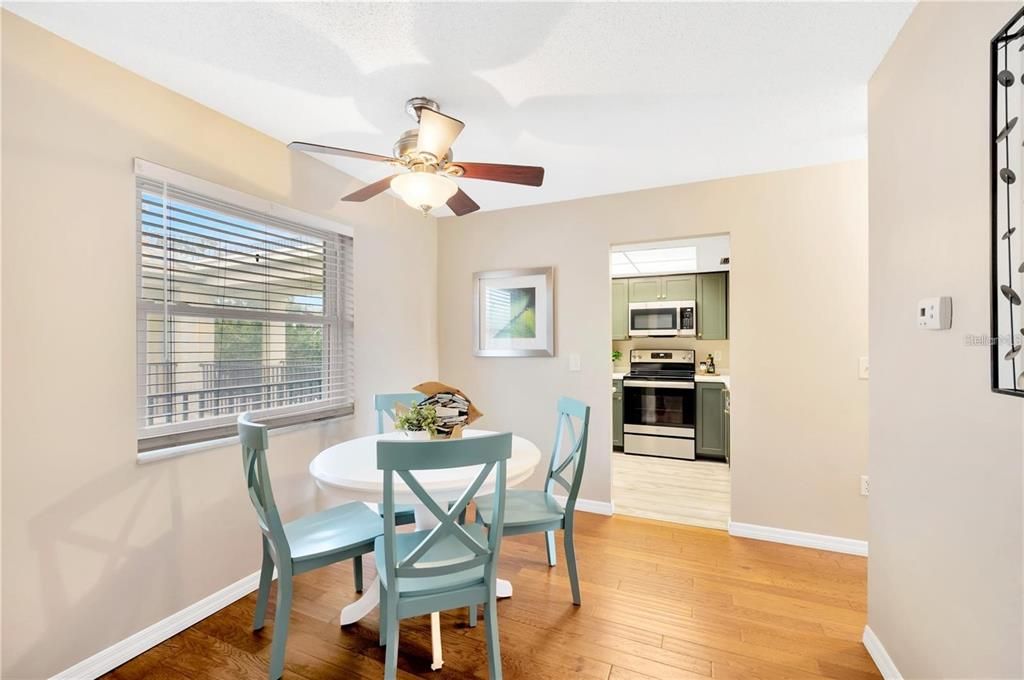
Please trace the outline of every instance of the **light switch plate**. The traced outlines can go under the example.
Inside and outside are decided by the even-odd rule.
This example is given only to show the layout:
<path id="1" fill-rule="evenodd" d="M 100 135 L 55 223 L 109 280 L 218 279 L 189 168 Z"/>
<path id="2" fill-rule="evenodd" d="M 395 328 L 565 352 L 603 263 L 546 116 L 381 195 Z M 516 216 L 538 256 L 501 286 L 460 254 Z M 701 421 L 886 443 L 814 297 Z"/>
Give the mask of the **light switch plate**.
<path id="1" fill-rule="evenodd" d="M 860 357 L 858 363 L 858 378 L 862 380 L 869 380 L 869 362 L 868 357 L 864 357 Z"/>
<path id="2" fill-rule="evenodd" d="M 581 356 L 577 353 L 569 353 L 569 371 L 576 372 L 581 371 Z"/>

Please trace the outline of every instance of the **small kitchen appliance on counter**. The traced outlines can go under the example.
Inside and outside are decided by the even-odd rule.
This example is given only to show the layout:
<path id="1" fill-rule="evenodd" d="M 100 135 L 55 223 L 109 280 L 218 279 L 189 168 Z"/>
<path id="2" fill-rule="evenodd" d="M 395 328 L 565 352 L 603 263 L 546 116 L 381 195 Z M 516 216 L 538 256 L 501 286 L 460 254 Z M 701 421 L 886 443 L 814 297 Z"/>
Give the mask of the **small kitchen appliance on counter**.
<path id="1" fill-rule="evenodd" d="M 695 383 L 695 352 L 691 350 L 631 350 L 631 369 L 623 381 L 623 449 L 625 453 L 688 459 L 695 459 L 696 396 Z"/>

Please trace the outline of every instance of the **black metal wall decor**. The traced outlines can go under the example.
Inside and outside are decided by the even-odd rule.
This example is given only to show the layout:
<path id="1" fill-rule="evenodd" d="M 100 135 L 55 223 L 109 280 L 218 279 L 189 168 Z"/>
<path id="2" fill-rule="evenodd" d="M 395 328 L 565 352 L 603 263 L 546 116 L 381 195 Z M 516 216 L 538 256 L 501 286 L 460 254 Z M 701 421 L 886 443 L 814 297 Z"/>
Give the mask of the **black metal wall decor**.
<path id="1" fill-rule="evenodd" d="M 991 161 L 990 180 L 991 202 L 991 371 L 992 389 L 996 392 L 1024 397 L 1024 356 L 1021 352 L 1024 335 L 1024 310 L 1021 305 L 1024 294 L 1024 260 L 1022 252 L 1024 205 L 1021 187 L 1024 182 L 1024 123 L 1018 123 L 1024 114 L 1024 13 L 1023 7 L 992 39 L 990 49 L 990 143 Z"/>

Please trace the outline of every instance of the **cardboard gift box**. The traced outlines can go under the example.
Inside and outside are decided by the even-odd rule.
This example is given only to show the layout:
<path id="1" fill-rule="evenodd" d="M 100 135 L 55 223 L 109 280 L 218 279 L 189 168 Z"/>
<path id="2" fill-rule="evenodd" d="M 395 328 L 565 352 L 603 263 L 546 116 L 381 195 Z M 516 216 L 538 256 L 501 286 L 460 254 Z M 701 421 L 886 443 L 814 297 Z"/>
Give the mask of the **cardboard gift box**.
<path id="1" fill-rule="evenodd" d="M 465 394 L 461 390 L 439 382 L 424 382 L 412 388 L 426 397 L 419 405 L 429 405 L 434 407 L 438 417 L 437 438 L 442 439 L 461 439 L 463 429 L 478 419 L 483 415 Z M 396 414 L 403 412 L 409 408 L 403 406 Z"/>

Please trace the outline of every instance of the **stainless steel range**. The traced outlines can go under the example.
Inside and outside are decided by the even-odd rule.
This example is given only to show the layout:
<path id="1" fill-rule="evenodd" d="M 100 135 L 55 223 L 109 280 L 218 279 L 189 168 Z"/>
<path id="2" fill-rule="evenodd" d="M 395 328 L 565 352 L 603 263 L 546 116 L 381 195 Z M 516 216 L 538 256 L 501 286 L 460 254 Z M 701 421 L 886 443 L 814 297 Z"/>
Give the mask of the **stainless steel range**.
<path id="1" fill-rule="evenodd" d="M 623 398 L 624 453 L 690 459 L 695 459 L 696 399 L 695 380 L 695 352 L 691 350 L 633 350 L 630 355 L 631 371 L 623 380 Z"/>

